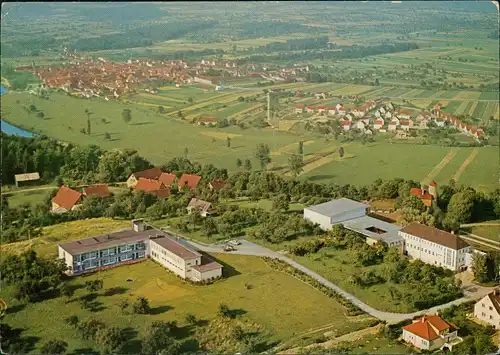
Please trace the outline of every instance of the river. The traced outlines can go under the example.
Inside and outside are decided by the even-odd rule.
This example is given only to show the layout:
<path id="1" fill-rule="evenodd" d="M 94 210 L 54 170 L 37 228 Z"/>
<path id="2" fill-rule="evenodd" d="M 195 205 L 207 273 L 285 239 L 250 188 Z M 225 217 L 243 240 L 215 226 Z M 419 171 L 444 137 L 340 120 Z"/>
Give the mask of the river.
<path id="1" fill-rule="evenodd" d="M 33 133 L 30 132 L 22 129 L 0 119 L 0 123 L 1 131 L 7 134 L 12 135 L 18 135 L 24 137 L 29 137 L 29 138 L 33 137 Z M 0 86 L 0 96 L 5 94 L 9 91 L 8 90 L 5 86 Z"/>

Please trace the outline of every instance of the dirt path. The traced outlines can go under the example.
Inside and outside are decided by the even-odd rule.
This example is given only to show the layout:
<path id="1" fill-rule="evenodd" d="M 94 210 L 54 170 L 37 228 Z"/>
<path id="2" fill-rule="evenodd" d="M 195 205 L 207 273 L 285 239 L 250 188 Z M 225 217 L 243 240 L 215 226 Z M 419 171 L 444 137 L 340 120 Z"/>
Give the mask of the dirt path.
<path id="1" fill-rule="evenodd" d="M 482 226 L 500 226 L 500 222 L 495 222 L 497 223 L 477 223 L 463 224 L 459 226 L 461 227 L 465 227 Z"/>
<path id="2" fill-rule="evenodd" d="M 456 173 L 453 177 L 454 181 L 457 182 L 459 181 L 460 177 L 467 167 L 475 158 L 479 151 L 479 149 L 475 147 L 467 159 L 465 160 Z"/>
<path id="3" fill-rule="evenodd" d="M 277 354 L 295 354 L 299 353 L 303 349 L 308 349 L 316 347 L 320 347 L 326 349 L 332 348 L 336 344 L 344 342 L 354 342 L 358 341 L 364 337 L 368 335 L 373 335 L 378 334 L 382 326 L 384 325 L 380 324 L 375 326 L 352 332 L 335 338 L 322 343 L 312 344 L 302 348 L 289 349 Z"/>
<path id="4" fill-rule="evenodd" d="M 427 176 L 423 181 L 425 183 L 430 183 L 439 173 L 453 158 L 458 152 L 458 150 L 456 149 L 451 149 L 448 154 L 444 157 L 440 163 L 433 168 L 433 169 Z"/>

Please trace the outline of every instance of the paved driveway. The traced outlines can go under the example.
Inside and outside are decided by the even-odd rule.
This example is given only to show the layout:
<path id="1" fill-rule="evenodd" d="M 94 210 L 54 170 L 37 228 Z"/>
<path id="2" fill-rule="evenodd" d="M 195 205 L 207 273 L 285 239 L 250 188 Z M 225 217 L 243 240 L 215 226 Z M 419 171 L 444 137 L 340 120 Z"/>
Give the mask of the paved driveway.
<path id="1" fill-rule="evenodd" d="M 334 291 L 357 306 L 365 312 L 378 319 L 391 323 L 395 323 L 424 314 L 432 314 L 441 309 L 472 300 L 481 298 L 493 290 L 493 288 L 482 287 L 465 283 L 463 288 L 465 296 L 454 301 L 428 309 L 412 313 L 395 313 L 380 311 L 364 303 L 351 294 L 345 291 L 333 283 L 327 280 L 318 274 L 293 260 L 279 253 L 246 240 L 240 239 L 241 245 L 237 246 L 235 251 L 228 252 L 226 253 L 234 254 L 276 258 L 281 260 L 300 270 Z M 222 244 L 205 245 L 191 241 L 184 241 L 202 251 L 210 253 L 225 253 L 222 249 Z"/>

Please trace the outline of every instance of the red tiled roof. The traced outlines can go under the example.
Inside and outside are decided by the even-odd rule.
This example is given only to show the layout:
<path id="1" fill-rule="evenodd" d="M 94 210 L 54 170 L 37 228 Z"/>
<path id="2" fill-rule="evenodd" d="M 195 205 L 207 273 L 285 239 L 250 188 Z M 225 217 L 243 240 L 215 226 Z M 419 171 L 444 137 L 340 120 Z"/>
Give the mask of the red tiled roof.
<path id="1" fill-rule="evenodd" d="M 159 198 L 162 198 L 171 196 L 171 191 L 169 187 L 166 187 L 155 191 L 151 191 Z"/>
<path id="2" fill-rule="evenodd" d="M 165 186 L 161 181 L 152 179 L 140 178 L 137 183 L 135 187 L 135 191 L 139 190 L 146 191 L 155 191 L 160 189 L 165 188 Z"/>
<path id="3" fill-rule="evenodd" d="M 91 196 L 93 195 L 105 198 L 110 196 L 110 192 L 107 185 L 105 184 L 97 184 L 99 185 L 88 186 L 83 188 L 83 194 L 87 196 Z"/>
<path id="4" fill-rule="evenodd" d="M 385 122 L 381 120 L 375 120 L 374 123 L 377 124 L 382 124 Z"/>
<path id="5" fill-rule="evenodd" d="M 197 175 L 187 174 L 183 174 L 180 179 L 178 185 L 179 189 L 185 186 L 189 188 L 190 189 L 195 189 L 201 179 L 201 176 Z"/>
<path id="6" fill-rule="evenodd" d="M 408 121 L 401 121 L 401 125 L 404 126 L 409 126 L 410 124 L 410 122 Z"/>
<path id="7" fill-rule="evenodd" d="M 318 106 L 318 110 L 321 109 L 325 109 L 325 106 Z"/>
<path id="8" fill-rule="evenodd" d="M 424 190 L 424 192 L 422 195 L 422 190 L 419 188 L 411 188 L 410 190 L 410 194 L 414 195 L 421 198 L 421 199 L 428 200 L 432 200 L 434 197 L 427 192 L 427 190 Z"/>
<path id="9" fill-rule="evenodd" d="M 62 207 L 68 210 L 72 210 L 71 209 L 80 199 L 82 195 L 80 192 L 71 189 L 63 185 L 62 185 L 55 196 L 52 199 L 53 202 Z"/>
<path id="10" fill-rule="evenodd" d="M 394 120 L 393 119 L 390 123 L 390 125 L 397 125 L 398 122 Z"/>
<path id="11" fill-rule="evenodd" d="M 437 183 L 434 181 L 432 181 L 429 186 L 435 187 L 436 185 L 437 187 Z"/>
<path id="12" fill-rule="evenodd" d="M 132 176 L 133 174 L 136 178 L 137 179 L 141 178 L 152 179 L 158 179 L 159 177 L 162 173 L 161 169 L 157 167 L 153 167 L 153 168 L 137 172 L 133 173 Z"/>
<path id="13" fill-rule="evenodd" d="M 313 109 L 314 111 L 315 107 L 314 105 L 307 106 L 308 109 Z"/>
<path id="14" fill-rule="evenodd" d="M 463 239 L 456 235 L 439 229 L 414 222 L 406 226 L 399 231 L 406 233 L 437 244 L 445 246 L 451 249 L 458 250 L 465 248 L 469 246 L 469 244 L 463 240 Z"/>
<path id="15" fill-rule="evenodd" d="M 424 339 L 430 341 L 440 338 L 436 330 L 440 333 L 446 330 L 454 331 L 455 330 L 454 326 L 453 326 L 442 319 L 438 316 L 424 316 L 419 320 L 411 324 L 403 327 L 403 329 Z"/>
<path id="16" fill-rule="evenodd" d="M 335 110 L 335 107 L 329 107 L 328 110 L 329 111 Z"/>
<path id="17" fill-rule="evenodd" d="M 343 126 L 350 126 L 350 121 L 346 120 L 344 121 L 343 122 Z"/>
<path id="18" fill-rule="evenodd" d="M 161 182 L 166 186 L 170 186 L 175 180 L 177 178 L 175 174 L 171 173 L 162 173 L 158 179 Z"/>
<path id="19" fill-rule="evenodd" d="M 302 105 L 297 105 L 296 108 L 298 109 L 302 109 L 306 106 Z"/>

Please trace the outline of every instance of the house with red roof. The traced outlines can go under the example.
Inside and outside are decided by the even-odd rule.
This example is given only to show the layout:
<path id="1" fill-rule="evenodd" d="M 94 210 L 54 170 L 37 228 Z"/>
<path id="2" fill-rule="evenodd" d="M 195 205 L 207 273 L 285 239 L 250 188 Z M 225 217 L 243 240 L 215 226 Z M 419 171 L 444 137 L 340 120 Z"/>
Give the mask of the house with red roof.
<path id="1" fill-rule="evenodd" d="M 306 112 L 309 113 L 314 113 L 315 111 L 315 107 L 314 105 L 310 105 L 306 107 Z"/>
<path id="2" fill-rule="evenodd" d="M 180 179 L 178 183 L 178 187 L 180 191 L 182 188 L 195 189 L 198 185 L 201 179 L 201 176 L 197 175 L 189 174 L 183 174 Z"/>
<path id="3" fill-rule="evenodd" d="M 432 316 L 424 316 L 421 318 L 408 325 L 403 327 L 403 340 L 419 349 L 426 350 L 434 350 L 439 349 L 444 350 L 446 347 L 449 351 L 454 346 L 463 341 L 463 339 L 457 336 L 457 330 L 456 326 L 443 320 L 440 316 L 436 315 Z"/>
<path id="4" fill-rule="evenodd" d="M 342 117 L 346 115 L 346 108 L 342 105 L 338 105 L 340 106 L 336 107 L 338 115 Z"/>
<path id="5" fill-rule="evenodd" d="M 350 112 L 356 117 L 362 117 L 365 113 L 364 109 L 363 109 L 360 107 L 353 107 Z"/>
<path id="6" fill-rule="evenodd" d="M 406 130 L 404 131 L 409 131 L 413 126 L 413 121 L 409 120 L 402 120 L 401 123 L 401 129 Z"/>
<path id="7" fill-rule="evenodd" d="M 295 112 L 298 114 L 300 114 L 304 112 L 304 110 L 305 106 L 303 105 L 297 105 L 295 108 Z"/>
<path id="8" fill-rule="evenodd" d="M 197 125 L 211 126 L 215 126 L 217 122 L 217 118 L 211 117 L 207 118 L 203 117 L 204 118 L 198 118 L 197 123 L 199 124 Z"/>
<path id="9" fill-rule="evenodd" d="M 102 198 L 106 198 L 110 196 L 111 196 L 111 194 L 109 190 L 108 185 L 104 184 L 96 184 L 98 185 L 88 186 L 83 188 L 83 195 L 86 196 L 98 196 Z"/>
<path id="10" fill-rule="evenodd" d="M 348 120 L 344 120 L 342 124 L 344 132 L 345 131 L 349 131 L 351 127 L 351 122 Z"/>
<path id="11" fill-rule="evenodd" d="M 325 106 L 321 105 L 319 106 L 318 107 L 318 113 L 322 114 L 324 113 L 326 109 Z"/>
<path id="12" fill-rule="evenodd" d="M 500 289 L 495 289 L 485 296 L 475 304 L 474 311 L 474 317 L 481 321 L 489 324 L 497 329 L 500 329 Z"/>
<path id="13" fill-rule="evenodd" d="M 333 116 L 336 114 L 336 111 L 335 107 L 329 107 L 327 110 L 327 114 Z"/>
<path id="14" fill-rule="evenodd" d="M 162 173 L 158 179 L 158 181 L 160 181 L 164 185 L 168 187 L 174 184 L 177 179 L 177 177 L 175 174 L 171 173 Z"/>
<path id="15" fill-rule="evenodd" d="M 135 187 L 134 192 L 142 191 L 153 194 L 158 198 L 162 198 L 170 196 L 171 194 L 170 188 L 164 185 L 161 181 L 157 180 L 150 179 L 144 178 L 140 178 Z"/>
<path id="16" fill-rule="evenodd" d="M 410 194 L 419 197 L 422 201 L 426 207 L 428 207 L 432 206 L 432 204 L 433 200 L 437 199 L 437 183 L 433 180 L 429 185 L 429 189 L 425 189 L 423 185 L 419 188 L 411 188 L 410 190 Z"/>
<path id="17" fill-rule="evenodd" d="M 133 173 L 130 176 L 127 180 L 127 185 L 130 189 L 131 188 L 135 187 L 140 178 L 143 178 L 157 180 L 160 176 L 163 173 L 159 167 L 154 167 L 149 169 Z"/>
<path id="18" fill-rule="evenodd" d="M 52 202 L 51 213 L 64 213 L 69 211 L 78 209 L 81 205 L 82 201 L 82 193 L 62 185 L 55 196 L 52 198 Z"/>
<path id="19" fill-rule="evenodd" d="M 383 128 L 384 124 L 384 121 L 382 119 L 378 119 L 374 121 L 374 125 L 373 128 L 377 130 Z"/>

